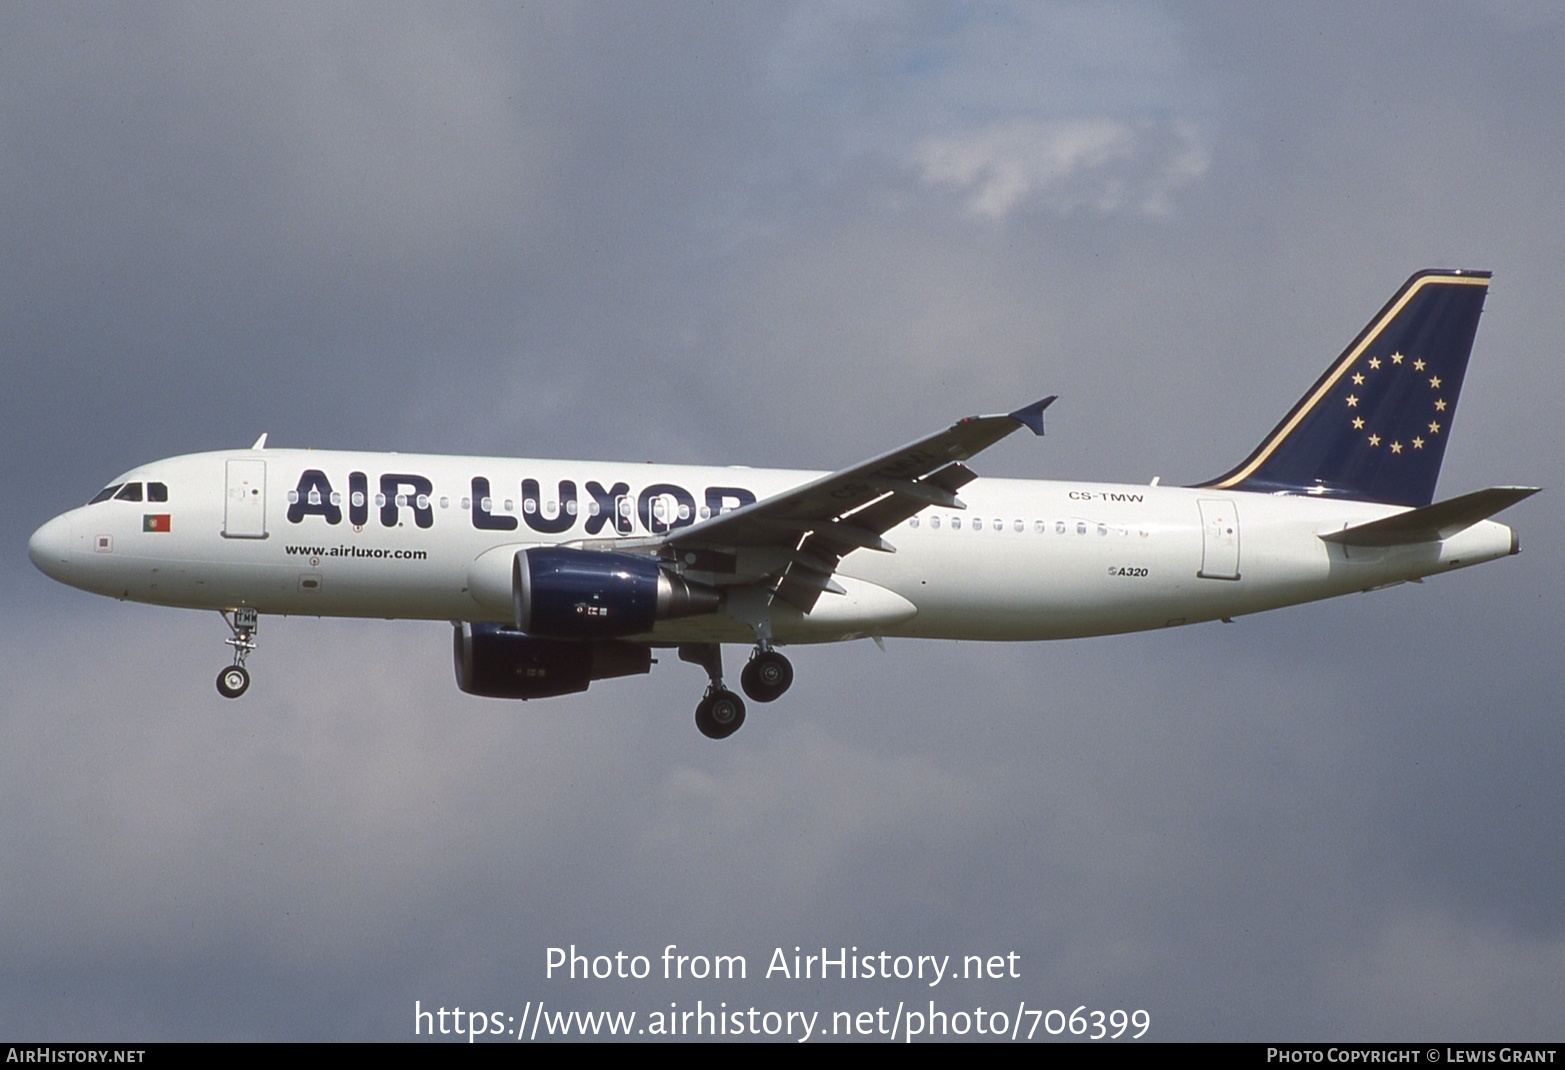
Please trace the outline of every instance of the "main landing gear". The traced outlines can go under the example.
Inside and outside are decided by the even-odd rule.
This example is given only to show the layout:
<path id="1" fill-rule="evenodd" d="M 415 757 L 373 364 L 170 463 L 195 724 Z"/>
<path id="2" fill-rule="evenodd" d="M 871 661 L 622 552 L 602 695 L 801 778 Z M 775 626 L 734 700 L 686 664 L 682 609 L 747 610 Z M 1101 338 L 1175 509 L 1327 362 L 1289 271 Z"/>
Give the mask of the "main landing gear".
<path id="1" fill-rule="evenodd" d="M 794 673 L 790 661 L 782 654 L 768 647 L 758 647 L 741 673 L 741 684 L 745 693 L 755 701 L 765 703 L 773 701 L 782 696 L 793 683 Z"/>
<path id="2" fill-rule="evenodd" d="M 710 682 L 707 691 L 696 708 L 695 719 L 698 730 L 710 739 L 725 739 L 744 725 L 746 714 L 743 700 L 723 684 L 720 645 L 715 643 L 682 644 L 679 648 L 680 658 L 700 665 L 707 670 Z M 794 676 L 791 664 L 785 656 L 771 649 L 769 644 L 759 645 L 741 674 L 741 685 L 746 695 L 756 702 L 770 702 L 781 696 L 790 686 Z"/>
<path id="3" fill-rule="evenodd" d="M 710 739 L 724 739 L 743 725 L 745 718 L 745 705 L 739 697 L 723 685 L 720 645 L 715 643 L 680 644 L 678 651 L 680 659 L 700 665 L 707 671 L 710 681 L 708 689 L 696 708 L 695 719 L 698 730 Z"/>
<path id="4" fill-rule="evenodd" d="M 695 717 L 697 728 L 707 737 L 713 739 L 724 739 L 743 726 L 746 716 L 744 702 L 735 694 L 719 686 L 709 689 L 696 708 Z"/>
<path id="5" fill-rule="evenodd" d="M 243 695 L 250 685 L 250 676 L 244 664 L 249 654 L 259 647 L 254 638 L 258 628 L 258 612 L 253 608 L 244 607 L 231 611 L 224 611 L 222 615 L 232 634 L 224 643 L 234 648 L 233 663 L 218 674 L 216 682 L 217 691 L 225 698 L 234 699 Z"/>

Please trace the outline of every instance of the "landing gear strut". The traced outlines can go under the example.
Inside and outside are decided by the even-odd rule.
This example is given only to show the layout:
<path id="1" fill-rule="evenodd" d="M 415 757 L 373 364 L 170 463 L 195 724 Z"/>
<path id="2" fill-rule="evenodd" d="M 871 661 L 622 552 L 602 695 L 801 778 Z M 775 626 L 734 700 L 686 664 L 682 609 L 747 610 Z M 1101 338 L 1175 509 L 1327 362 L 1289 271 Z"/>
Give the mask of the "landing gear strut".
<path id="1" fill-rule="evenodd" d="M 741 698 L 723 686 L 720 645 L 715 643 L 683 644 L 679 647 L 679 658 L 701 665 L 707 671 L 710 682 L 706 693 L 696 708 L 695 715 L 696 724 L 701 733 L 711 739 L 723 739 L 737 731 L 745 722 L 745 705 Z"/>
<path id="2" fill-rule="evenodd" d="M 234 648 L 233 663 L 219 673 L 216 682 L 217 689 L 223 697 L 233 699 L 242 696 L 250 685 L 250 676 L 244 664 L 249 654 L 259 647 L 254 638 L 258 628 L 258 613 L 254 608 L 244 607 L 221 614 L 233 635 L 224 642 Z"/>

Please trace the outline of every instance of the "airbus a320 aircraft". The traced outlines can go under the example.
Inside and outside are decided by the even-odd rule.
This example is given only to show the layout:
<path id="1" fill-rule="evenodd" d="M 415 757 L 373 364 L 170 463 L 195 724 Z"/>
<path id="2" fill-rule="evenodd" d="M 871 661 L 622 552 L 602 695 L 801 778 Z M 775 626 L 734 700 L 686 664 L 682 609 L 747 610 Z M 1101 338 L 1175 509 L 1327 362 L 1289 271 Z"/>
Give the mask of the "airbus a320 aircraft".
<path id="1" fill-rule="evenodd" d="M 1487 288 L 1488 273 L 1438 269 L 1413 275 L 1243 463 L 1216 479 L 1190 487 L 979 479 L 965 462 L 1020 427 L 1041 434 L 1049 397 L 1005 415 L 976 416 L 837 473 L 575 461 L 303 451 L 253 447 L 165 459 L 127 471 L 84 505 L 45 523 L 29 540 L 30 559 L 55 580 L 116 598 L 223 612 L 234 653 L 216 685 L 230 699 L 247 690 L 260 613 L 451 620 L 458 687 L 479 696 L 528 700 L 583 691 L 595 680 L 649 672 L 657 648 L 703 666 L 711 680 L 695 716 L 704 735 L 723 739 L 744 724 L 745 703 L 724 684 L 721 643 L 754 645 L 739 681 L 751 700 L 770 703 L 789 689 L 794 671 L 778 646 L 889 637 L 1032 641 L 1126 632 L 1220 619 L 1408 581 L 1517 553 L 1513 531 L 1489 518 L 1537 489 L 1498 486 L 1433 503 L 1436 482 Z"/>

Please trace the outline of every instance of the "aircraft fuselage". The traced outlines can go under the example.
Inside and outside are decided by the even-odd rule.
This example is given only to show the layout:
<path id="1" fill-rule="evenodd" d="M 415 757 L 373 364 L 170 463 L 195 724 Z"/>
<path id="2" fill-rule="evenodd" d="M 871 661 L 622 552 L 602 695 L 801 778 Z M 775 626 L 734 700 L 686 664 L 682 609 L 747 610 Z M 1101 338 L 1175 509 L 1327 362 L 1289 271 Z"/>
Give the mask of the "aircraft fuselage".
<path id="1" fill-rule="evenodd" d="M 823 473 L 789 470 L 287 450 L 241 450 L 176 457 L 129 471 L 115 484 L 167 486 L 166 501 L 106 499 L 65 513 L 39 530 L 30 547 L 38 566 L 61 582 L 122 599 L 191 608 L 255 608 L 259 613 L 509 622 L 513 619 L 511 563 L 520 548 L 658 536 L 803 484 Z M 844 557 L 835 577 L 846 593 L 823 595 L 808 614 L 778 604 L 770 610 L 772 637 L 780 643 L 824 642 L 864 636 L 1036 640 L 1118 633 L 1231 617 L 1414 579 L 1508 555 L 1517 549 L 1510 527 L 1486 519 L 1445 540 L 1389 547 L 1344 546 L 1320 536 L 1404 511 L 1375 503 L 1194 488 L 979 478 L 962 489 L 963 510 L 932 505 L 884 534 L 894 553 L 862 548 Z M 663 622 L 636 640 L 748 642 L 742 597 L 733 611 Z M 776 547 L 741 548 L 741 576 L 784 562 Z M 726 575 L 680 564 L 689 578 L 723 589 Z"/>

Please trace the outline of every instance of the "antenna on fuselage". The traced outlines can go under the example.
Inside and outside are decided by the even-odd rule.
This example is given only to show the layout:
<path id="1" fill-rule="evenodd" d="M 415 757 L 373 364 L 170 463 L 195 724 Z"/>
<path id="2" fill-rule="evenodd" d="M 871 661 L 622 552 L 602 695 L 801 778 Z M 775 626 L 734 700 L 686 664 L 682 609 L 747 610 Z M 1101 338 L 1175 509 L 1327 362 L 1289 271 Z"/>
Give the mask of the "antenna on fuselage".
<path id="1" fill-rule="evenodd" d="M 251 448 L 253 450 L 263 450 L 266 444 L 268 433 L 262 433 Z"/>

